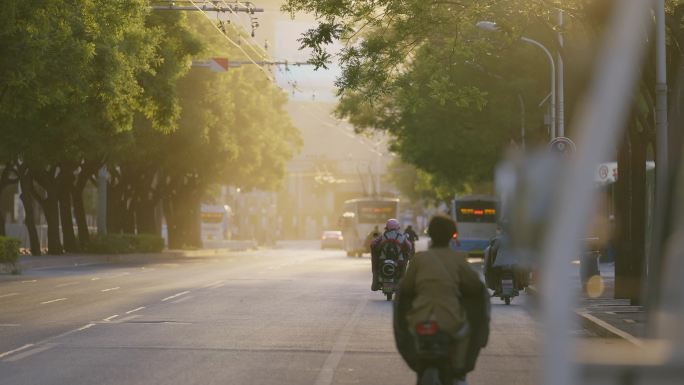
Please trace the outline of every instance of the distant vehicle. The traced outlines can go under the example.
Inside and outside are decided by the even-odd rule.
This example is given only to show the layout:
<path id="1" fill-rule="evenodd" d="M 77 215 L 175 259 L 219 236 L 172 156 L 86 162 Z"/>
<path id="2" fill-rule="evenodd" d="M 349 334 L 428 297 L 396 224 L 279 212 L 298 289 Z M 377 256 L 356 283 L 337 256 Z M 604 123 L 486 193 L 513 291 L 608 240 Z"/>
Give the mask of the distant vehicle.
<path id="1" fill-rule="evenodd" d="M 334 230 L 336 231 L 324 231 L 321 237 L 321 249 L 344 249 L 344 239 L 342 231 Z"/>
<path id="2" fill-rule="evenodd" d="M 497 217 L 497 200 L 494 196 L 475 195 L 461 197 L 455 200 L 455 208 L 457 233 L 451 247 L 458 251 L 462 251 L 470 254 L 482 256 L 491 239 L 496 236 L 498 215 Z"/>
<path id="3" fill-rule="evenodd" d="M 376 226 L 382 232 L 386 221 L 391 218 L 398 218 L 399 199 L 393 198 L 359 198 L 346 201 L 340 222 L 344 238 L 344 248 L 349 256 L 356 256 L 360 257 L 365 253 L 369 252 L 365 246 L 364 242 L 368 234 L 372 232 Z"/>
<path id="4" fill-rule="evenodd" d="M 202 241 L 214 241 L 230 239 L 229 223 L 229 219 L 231 212 L 230 207 L 226 205 L 216 205 L 202 204 L 201 209 L 201 223 Z"/>

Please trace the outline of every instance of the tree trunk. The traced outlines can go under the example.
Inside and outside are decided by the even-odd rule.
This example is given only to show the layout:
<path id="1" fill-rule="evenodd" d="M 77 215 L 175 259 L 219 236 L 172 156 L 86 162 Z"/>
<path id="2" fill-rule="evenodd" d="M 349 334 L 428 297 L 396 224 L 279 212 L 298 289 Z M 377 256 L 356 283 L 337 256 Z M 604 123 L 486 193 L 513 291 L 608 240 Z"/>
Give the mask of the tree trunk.
<path id="1" fill-rule="evenodd" d="M 79 249 L 74 231 L 74 227 L 72 211 L 72 191 L 74 182 L 73 169 L 70 167 L 61 166 L 58 185 L 59 215 L 60 216 L 64 250 L 67 252 L 77 252 Z"/>
<path id="2" fill-rule="evenodd" d="M 47 222 L 48 248 L 48 253 L 52 255 L 59 255 L 63 254 L 63 249 L 60 234 L 59 195 L 59 188 L 57 179 L 55 175 L 55 170 L 51 168 L 50 170 L 31 170 L 34 177 L 37 182 L 45 191 L 45 197 L 40 197 L 34 189 L 34 194 L 42 208 Z"/>
<path id="3" fill-rule="evenodd" d="M 645 215 L 646 173 L 645 166 L 647 141 L 639 135 L 630 132 L 626 136 L 625 141 L 618 154 L 618 180 L 616 186 L 616 228 L 617 250 L 615 262 L 615 298 L 629 299 L 633 305 L 641 304 L 642 288 L 642 279 L 645 263 L 645 224 L 646 220 Z"/>
<path id="4" fill-rule="evenodd" d="M 171 195 L 163 199 L 163 204 L 164 216 L 166 220 L 167 226 L 168 245 L 169 249 L 181 249 L 183 246 L 183 242 L 180 231 L 174 203 Z"/>
<path id="5" fill-rule="evenodd" d="M 122 188 L 120 184 L 121 182 L 115 184 L 111 182 L 108 184 L 107 197 L 107 232 L 111 234 L 119 234 L 123 232 L 123 222 L 125 207 L 123 203 L 123 195 Z"/>
<path id="6" fill-rule="evenodd" d="M 143 200 L 136 205 L 136 222 L 137 232 L 140 234 L 151 234 L 160 235 L 160 230 L 156 215 L 156 202 L 151 200 Z"/>
<path id="7" fill-rule="evenodd" d="M 182 192 L 171 196 L 164 199 L 164 212 L 167 222 L 169 246 L 170 249 L 187 248 L 202 248 L 201 232 L 200 203 L 199 194 L 195 194 L 188 191 Z"/>
<path id="8" fill-rule="evenodd" d="M 96 174 L 101 164 L 100 162 L 92 162 L 84 161 L 81 166 L 81 170 L 78 175 L 72 189 L 72 200 L 74 215 L 76 222 L 78 234 L 78 241 L 82 249 L 90 240 L 90 234 L 86 218 L 86 215 L 83 198 L 83 193 L 88 182 L 92 176 Z"/>
<path id="9" fill-rule="evenodd" d="M 76 187 L 72 193 L 72 201 L 74 213 L 75 218 L 77 227 L 79 244 L 81 248 L 90 241 L 90 235 L 88 227 L 83 199 L 83 190 Z"/>
<path id="10" fill-rule="evenodd" d="M 20 196 L 24 208 L 25 218 L 24 222 L 28 233 L 31 254 L 35 256 L 40 256 L 41 252 L 40 241 L 36 227 L 34 211 L 33 186 L 33 181 L 27 170 L 23 169 L 19 171 L 19 176 L 21 188 L 21 192 Z"/>

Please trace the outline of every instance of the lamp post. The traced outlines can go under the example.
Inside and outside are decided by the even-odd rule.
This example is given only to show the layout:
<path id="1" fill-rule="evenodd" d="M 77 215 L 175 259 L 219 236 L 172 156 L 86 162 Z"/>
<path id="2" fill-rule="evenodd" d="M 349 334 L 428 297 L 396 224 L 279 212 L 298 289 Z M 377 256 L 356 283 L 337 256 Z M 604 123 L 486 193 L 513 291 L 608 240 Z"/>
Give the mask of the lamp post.
<path id="1" fill-rule="evenodd" d="M 550 122 L 551 139 L 556 138 L 556 66 L 552 55 L 546 47 L 537 41 L 523 36 L 520 40 L 533 45 L 541 49 L 546 55 L 549 61 L 550 67 L 551 94 L 550 105 L 550 115 L 551 124 Z M 490 31 L 498 31 L 498 27 L 495 22 L 487 21 L 481 21 L 476 23 L 476 27 Z"/>

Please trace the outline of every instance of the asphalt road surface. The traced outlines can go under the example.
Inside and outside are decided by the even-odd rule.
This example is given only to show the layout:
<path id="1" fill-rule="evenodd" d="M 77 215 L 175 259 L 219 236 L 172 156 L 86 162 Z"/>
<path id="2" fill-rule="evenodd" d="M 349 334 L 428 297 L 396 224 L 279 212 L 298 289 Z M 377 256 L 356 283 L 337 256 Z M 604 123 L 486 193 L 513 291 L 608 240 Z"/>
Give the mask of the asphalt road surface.
<path id="1" fill-rule="evenodd" d="M 391 304 L 379 293 L 370 292 L 370 258 L 348 258 L 342 251 L 320 251 L 315 243 L 289 243 L 278 249 L 236 253 L 210 258 L 188 258 L 149 264 L 107 265 L 31 270 L 20 276 L 0 276 L 0 381 L 3 385 L 52 384 L 117 384 L 242 384 L 287 384 L 300 385 L 359 384 L 388 385 L 415 384 L 415 376 L 405 365 L 395 349 L 391 326 Z M 534 384 L 538 354 L 536 334 L 538 327 L 523 304 L 526 299 L 523 294 L 510 307 L 493 300 L 493 328 L 489 346 L 482 352 L 476 371 L 469 376 L 469 384 Z"/>

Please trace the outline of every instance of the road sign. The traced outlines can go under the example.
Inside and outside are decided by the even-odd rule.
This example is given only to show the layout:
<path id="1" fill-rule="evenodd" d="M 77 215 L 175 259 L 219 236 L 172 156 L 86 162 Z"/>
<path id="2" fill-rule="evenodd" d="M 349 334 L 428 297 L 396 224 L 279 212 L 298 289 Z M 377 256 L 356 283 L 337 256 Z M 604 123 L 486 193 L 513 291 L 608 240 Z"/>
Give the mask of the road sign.
<path id="1" fill-rule="evenodd" d="M 552 140 L 549 144 L 549 148 L 551 152 L 559 155 L 568 156 L 574 154 L 576 150 L 576 146 L 572 140 L 566 137 L 557 137 Z"/>
<path id="2" fill-rule="evenodd" d="M 213 72 L 223 72 L 227 71 L 230 66 L 229 58 L 222 58 L 218 57 L 216 58 L 212 58 L 208 60 L 203 61 L 195 60 L 191 63 L 193 67 L 200 67 L 209 68 Z"/>

